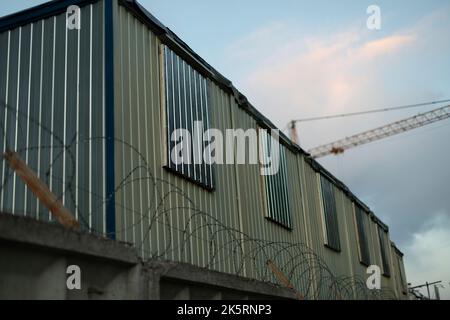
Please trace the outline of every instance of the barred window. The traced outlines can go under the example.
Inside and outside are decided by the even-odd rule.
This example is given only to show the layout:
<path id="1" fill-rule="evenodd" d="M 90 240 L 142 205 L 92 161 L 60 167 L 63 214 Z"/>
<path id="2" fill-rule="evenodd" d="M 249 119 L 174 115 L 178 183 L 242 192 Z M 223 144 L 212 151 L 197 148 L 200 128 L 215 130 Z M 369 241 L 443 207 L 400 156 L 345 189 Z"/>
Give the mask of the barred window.
<path id="1" fill-rule="evenodd" d="M 337 212 L 335 197 L 333 185 L 324 175 L 320 175 L 320 186 L 322 197 L 322 207 L 323 209 L 322 213 L 324 224 L 324 228 L 325 244 L 332 249 L 340 251 L 340 243 Z"/>
<path id="2" fill-rule="evenodd" d="M 401 285 L 402 293 L 406 294 L 407 292 L 407 285 L 405 277 L 402 266 L 403 264 L 403 260 L 401 256 L 396 254 L 397 260 L 398 271 L 400 279 Z"/>
<path id="3" fill-rule="evenodd" d="M 380 247 L 382 262 L 383 270 L 383 274 L 386 276 L 390 276 L 390 268 L 387 251 L 387 244 L 386 242 L 387 238 L 387 234 L 380 225 L 379 227 L 378 225 L 378 234 Z"/>
<path id="4" fill-rule="evenodd" d="M 166 167 L 172 171 L 185 177 L 209 189 L 214 187 L 213 165 L 209 159 L 204 159 L 204 151 L 208 142 L 203 139 L 203 133 L 210 129 L 210 108 L 209 87 L 207 79 L 165 45 L 162 44 L 165 112 L 167 150 Z M 173 161 L 175 156 L 177 160 Z"/>
<path id="5" fill-rule="evenodd" d="M 359 247 L 360 259 L 361 263 L 366 265 L 370 265 L 370 256 L 368 240 L 368 235 L 367 237 L 368 229 L 367 231 L 368 225 L 368 214 L 359 206 L 355 204 L 355 216 L 357 232 Z"/>
<path id="6" fill-rule="evenodd" d="M 266 205 L 266 217 L 270 220 L 286 228 L 291 229 L 292 227 L 292 223 L 290 203 L 288 193 L 288 181 L 286 163 L 285 147 L 276 140 L 265 130 L 259 130 L 261 151 L 264 163 L 269 163 L 274 160 L 270 158 L 272 149 L 276 143 L 279 148 L 279 168 L 277 173 L 270 175 L 264 175 L 263 177 L 264 193 Z"/>

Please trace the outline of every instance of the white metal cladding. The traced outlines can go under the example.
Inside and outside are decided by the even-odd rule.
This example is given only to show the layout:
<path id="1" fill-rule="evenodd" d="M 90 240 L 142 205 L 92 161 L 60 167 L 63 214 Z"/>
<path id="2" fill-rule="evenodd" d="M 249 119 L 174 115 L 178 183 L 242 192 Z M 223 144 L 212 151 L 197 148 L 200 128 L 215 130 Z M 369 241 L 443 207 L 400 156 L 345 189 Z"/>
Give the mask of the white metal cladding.
<path id="1" fill-rule="evenodd" d="M 80 222 L 82 228 L 105 233 L 104 184 L 104 111 L 103 88 L 103 2 L 81 7 L 81 30 L 70 30 L 66 29 L 66 18 L 65 13 L 27 24 L 0 34 L 0 101 L 6 102 L 6 107 L 0 110 L 0 124 L 2 129 L 0 143 L 0 149 L 3 154 L 7 148 L 17 151 L 22 159 L 27 163 L 61 200 Z M 53 220 L 48 210 L 39 204 L 38 200 L 26 187 L 20 178 L 13 173 L 4 160 L 0 168 L 0 179 L 3 183 L 0 194 L 0 207 L 2 211 L 36 217 L 41 220 Z"/>
<path id="2" fill-rule="evenodd" d="M 327 245 L 336 250 L 340 250 L 341 249 L 339 233 L 338 217 L 337 214 L 336 202 L 333 185 L 324 175 L 320 175 L 320 180 L 321 192 L 323 208 L 323 213 L 325 229 L 326 241 Z"/>
<path id="3" fill-rule="evenodd" d="M 209 137 L 203 137 L 203 132 L 210 129 L 210 109 L 209 84 L 206 78 L 197 71 L 176 54 L 173 50 L 169 49 L 166 45 L 162 45 L 163 49 L 164 78 L 167 131 L 166 135 L 167 143 L 167 166 L 171 169 L 211 189 L 214 187 L 213 178 L 213 165 L 204 161 L 203 155 L 207 145 L 205 139 L 209 141 Z M 190 134 L 192 142 L 187 144 L 189 150 L 181 150 L 182 143 L 173 136 L 176 129 L 186 129 Z M 181 154 L 182 164 L 173 163 L 172 153 Z M 194 135 L 195 122 L 201 122 L 202 124 L 199 131 L 200 135 Z M 199 148 L 191 148 L 196 144 Z M 187 159 L 182 158 L 187 155 Z M 185 137 L 179 140 L 186 139 Z"/>
<path id="4" fill-rule="evenodd" d="M 393 280 L 395 288 L 397 289 L 398 295 L 402 294 L 403 295 L 407 294 L 407 282 L 405 277 L 403 261 L 402 257 L 399 255 L 393 243 L 390 244 L 391 253 L 391 257 L 392 275 L 391 277 Z"/>
<path id="5" fill-rule="evenodd" d="M 261 153 L 264 158 L 263 164 L 267 164 L 274 160 L 270 156 L 274 147 L 279 147 L 279 168 L 277 173 L 264 176 L 264 184 L 265 194 L 267 213 L 267 217 L 276 222 L 288 228 L 292 228 L 291 206 L 289 199 L 288 180 L 286 164 L 286 154 L 285 147 L 276 140 L 265 130 L 260 129 L 259 132 L 261 139 Z"/>

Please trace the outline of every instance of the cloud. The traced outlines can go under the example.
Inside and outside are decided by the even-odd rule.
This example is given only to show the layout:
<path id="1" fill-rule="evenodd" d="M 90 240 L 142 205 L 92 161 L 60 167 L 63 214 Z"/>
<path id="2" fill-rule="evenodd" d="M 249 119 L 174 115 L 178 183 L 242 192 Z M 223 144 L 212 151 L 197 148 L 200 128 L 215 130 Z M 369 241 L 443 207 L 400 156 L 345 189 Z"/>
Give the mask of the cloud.
<path id="1" fill-rule="evenodd" d="M 408 44 L 411 44 L 414 40 L 416 36 L 410 35 L 394 35 L 365 43 L 361 48 L 359 48 L 358 53 L 364 61 L 366 61 L 383 55 L 396 53 L 398 51 L 406 48 Z"/>
<path id="2" fill-rule="evenodd" d="M 251 59 L 256 56 L 269 47 L 276 47 L 284 43 L 282 36 L 289 27 L 288 25 L 282 22 L 272 22 L 240 38 L 226 48 L 226 54 L 228 59 L 236 60 Z"/>
<path id="3" fill-rule="evenodd" d="M 377 33 L 358 26 L 351 26 L 346 29 L 326 34 L 309 34 L 296 25 L 283 22 L 273 22 L 243 36 L 228 47 L 224 58 L 235 72 L 234 81 L 255 106 L 282 128 L 294 117 L 299 118 L 318 115 L 362 110 L 374 107 L 407 103 L 436 98 L 444 93 L 438 86 L 432 86 L 427 78 L 433 79 L 432 69 L 419 71 L 415 75 L 411 67 L 418 67 L 424 63 L 435 63 L 437 55 L 442 55 L 449 46 L 444 38 L 450 31 L 450 5 L 442 10 L 448 13 L 434 12 L 424 17 L 413 26 L 389 33 Z M 308 123 L 302 124 L 310 134 L 303 137 L 302 144 L 306 148 L 334 140 L 337 132 L 344 136 L 370 128 L 367 123 L 354 121 L 351 126 L 342 126 L 338 123 L 330 123 L 328 130 L 318 132 L 317 128 Z M 386 117 L 373 117 L 372 127 L 386 123 Z M 406 88 L 408 82 L 415 85 Z"/>
<path id="4" fill-rule="evenodd" d="M 450 299 L 450 215 L 443 213 L 437 213 L 430 221 L 426 222 L 422 229 L 413 235 L 411 244 L 404 248 L 405 258 L 405 267 L 409 282 L 413 279 L 413 285 L 418 285 L 426 282 L 443 281 L 444 289 L 440 289 L 442 299 Z M 426 288 L 420 291 L 426 295 Z M 434 288 L 431 288 L 432 294 L 434 298 Z"/>
<path id="5" fill-rule="evenodd" d="M 294 114 L 320 114 L 333 113 L 349 109 L 354 105 L 354 101 L 361 101 L 375 95 L 372 90 L 380 80 L 377 77 L 379 59 L 386 57 L 401 56 L 415 40 L 414 35 L 394 35 L 374 40 L 367 39 L 366 31 L 351 30 L 319 39 L 310 38 L 305 40 L 297 39 L 292 39 L 283 46 L 274 46 L 270 51 L 262 49 L 259 39 L 269 38 L 273 29 L 262 29 L 256 33 L 257 37 L 249 37 L 255 42 L 241 42 L 246 43 L 245 47 L 258 48 L 259 55 L 253 55 L 261 63 L 251 71 L 243 82 L 243 87 L 257 106 L 280 126 L 286 124 Z M 267 56 L 258 58 L 262 52 L 271 52 Z M 248 57 L 248 50 L 243 48 L 246 57 Z M 236 51 L 240 41 L 234 47 Z M 263 36 L 264 32 L 268 32 L 267 36 Z M 373 97 L 372 102 L 377 99 Z"/>

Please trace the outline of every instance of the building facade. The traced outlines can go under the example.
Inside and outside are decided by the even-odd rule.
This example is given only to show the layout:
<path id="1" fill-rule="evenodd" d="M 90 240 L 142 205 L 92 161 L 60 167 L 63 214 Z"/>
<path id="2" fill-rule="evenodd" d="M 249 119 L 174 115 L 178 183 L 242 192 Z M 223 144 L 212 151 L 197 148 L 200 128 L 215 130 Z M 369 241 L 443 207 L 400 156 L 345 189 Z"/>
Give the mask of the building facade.
<path id="1" fill-rule="evenodd" d="M 214 128 L 224 132 L 228 129 L 276 129 L 233 85 L 134 0 L 66 0 L 49 3 L 0 19 L 0 120 L 3 130 L 0 145 L 2 151 L 15 150 L 73 213 L 84 230 L 133 244 L 143 259 L 167 259 L 265 281 L 279 282 L 281 274 L 288 278 L 297 292 L 305 298 L 406 298 L 407 287 L 402 254 L 390 240 L 388 227 L 340 181 L 285 136 L 280 133 L 280 170 L 274 176 L 262 176 L 260 164 L 241 164 L 233 157 L 235 164 L 177 164 L 171 161 L 170 151 L 175 147 L 170 133 L 180 128 L 192 131 L 197 120 L 207 128 Z M 3 160 L 0 175 L 2 186 L 0 197 L 0 210 L 50 221 L 54 219 Z M 381 273 L 381 290 L 366 290 L 367 268 L 371 265 L 379 266 Z M 270 143 L 257 144 L 258 154 L 270 147 Z"/>

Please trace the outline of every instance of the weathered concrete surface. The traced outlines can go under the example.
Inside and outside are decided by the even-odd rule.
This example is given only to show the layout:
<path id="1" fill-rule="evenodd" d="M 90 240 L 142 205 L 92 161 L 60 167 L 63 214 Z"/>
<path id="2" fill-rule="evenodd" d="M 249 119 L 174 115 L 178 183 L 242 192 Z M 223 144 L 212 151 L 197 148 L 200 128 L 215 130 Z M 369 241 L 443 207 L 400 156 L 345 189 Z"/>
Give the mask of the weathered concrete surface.
<path id="1" fill-rule="evenodd" d="M 57 224 L 40 222 L 30 218 L 0 213 L 0 299 L 172 299 L 294 299 L 295 295 L 289 289 L 245 278 L 196 267 L 188 264 L 166 261 L 154 261 L 142 262 L 138 257 L 134 248 L 126 244 L 84 233 L 67 230 Z M 78 265 L 81 270 L 81 289 L 69 290 L 66 285 L 67 275 L 66 270 L 69 265 Z"/>
<path id="2" fill-rule="evenodd" d="M 92 234 L 69 230 L 56 223 L 49 223 L 40 221 L 22 216 L 0 213 L 0 239 L 20 243 L 40 246 L 63 251 L 70 252 L 74 254 L 91 255 L 99 258 L 103 258 L 127 264 L 136 264 L 139 260 L 133 247 L 125 244 L 92 235 Z"/>

